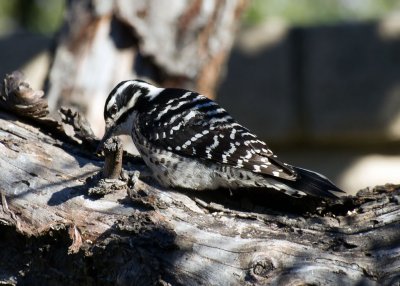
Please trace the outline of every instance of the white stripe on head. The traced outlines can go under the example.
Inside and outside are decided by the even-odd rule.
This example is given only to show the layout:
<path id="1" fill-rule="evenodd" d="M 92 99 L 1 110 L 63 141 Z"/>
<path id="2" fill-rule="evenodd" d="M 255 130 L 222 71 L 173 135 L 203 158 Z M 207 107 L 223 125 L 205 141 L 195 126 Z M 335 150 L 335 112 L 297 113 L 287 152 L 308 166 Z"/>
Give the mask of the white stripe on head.
<path id="1" fill-rule="evenodd" d="M 136 104 L 137 100 L 141 95 L 142 97 L 141 90 L 137 90 L 132 96 L 129 100 L 127 104 L 121 108 L 118 112 L 118 118 L 128 110 Z"/>
<path id="2" fill-rule="evenodd" d="M 127 88 L 129 86 L 133 84 L 133 81 L 127 81 L 119 87 L 115 92 L 113 96 L 108 103 L 106 108 L 107 110 L 111 108 L 116 102 L 117 95 L 123 92 L 123 90 Z"/>
<path id="3" fill-rule="evenodd" d="M 145 96 L 149 98 L 149 100 L 152 100 L 161 93 L 164 89 L 165 88 L 159 88 L 148 83 L 134 80 L 131 82 L 136 86 L 147 89 L 149 92 Z"/>

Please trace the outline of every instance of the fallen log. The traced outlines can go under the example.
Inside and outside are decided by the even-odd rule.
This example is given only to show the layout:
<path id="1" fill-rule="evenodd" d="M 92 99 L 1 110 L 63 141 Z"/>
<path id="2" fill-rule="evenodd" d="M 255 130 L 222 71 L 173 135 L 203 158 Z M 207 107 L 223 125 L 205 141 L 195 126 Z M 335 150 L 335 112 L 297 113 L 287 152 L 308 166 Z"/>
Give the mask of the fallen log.
<path id="1" fill-rule="evenodd" d="M 29 100 L 11 99 L 20 97 L 21 86 L 29 90 L 29 86 L 16 74 L 6 79 L 0 97 L 0 189 L 1 193 L 0 216 L 0 284 L 9 285 L 252 285 L 397 285 L 400 281 L 400 186 L 389 185 L 363 190 L 353 197 L 344 197 L 339 200 L 322 202 L 309 199 L 294 199 L 274 193 L 249 191 L 245 193 L 226 190 L 201 193 L 164 189 L 149 178 L 147 168 L 140 159 L 125 154 L 122 175 L 105 185 L 108 191 L 102 194 L 88 192 L 101 176 L 104 159 L 95 154 L 96 140 L 82 118 L 71 110 L 63 110 L 61 120 L 51 119 L 46 111 L 47 107 L 40 94 L 33 92 Z"/>

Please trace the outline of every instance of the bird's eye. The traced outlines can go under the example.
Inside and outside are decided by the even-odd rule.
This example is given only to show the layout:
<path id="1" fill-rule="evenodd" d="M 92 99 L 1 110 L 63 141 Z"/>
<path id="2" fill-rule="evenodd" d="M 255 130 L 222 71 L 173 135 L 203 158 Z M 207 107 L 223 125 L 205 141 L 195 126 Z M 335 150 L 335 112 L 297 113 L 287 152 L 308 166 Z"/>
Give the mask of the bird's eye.
<path id="1" fill-rule="evenodd" d="M 111 117 L 114 117 L 118 110 L 118 108 L 116 104 L 112 105 L 109 111 Z"/>

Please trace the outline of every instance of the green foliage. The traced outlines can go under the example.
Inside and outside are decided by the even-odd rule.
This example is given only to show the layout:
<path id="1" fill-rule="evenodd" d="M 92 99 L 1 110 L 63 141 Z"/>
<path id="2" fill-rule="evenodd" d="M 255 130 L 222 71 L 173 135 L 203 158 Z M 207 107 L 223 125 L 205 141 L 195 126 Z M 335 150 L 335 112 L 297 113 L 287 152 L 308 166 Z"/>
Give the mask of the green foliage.
<path id="1" fill-rule="evenodd" d="M 4 34 L 10 32 L 16 28 L 23 28 L 35 32 L 46 34 L 54 33 L 60 26 L 62 22 L 65 5 L 65 0 L 0 0 L 0 33 Z"/>
<path id="2" fill-rule="evenodd" d="M 244 21 L 245 25 L 252 25 L 260 23 L 271 18 L 281 18 L 291 25 L 302 26 L 316 25 L 334 23 L 346 21 L 359 21 L 376 19 L 380 18 L 385 14 L 396 9 L 400 9 L 400 0 L 251 0 L 249 8 L 245 14 Z M 0 0 L 0 35 L 9 32 L 16 28 L 21 27 L 36 32 L 47 34 L 54 33 L 60 26 L 63 20 L 63 16 L 65 9 L 65 0 Z"/>
<path id="3" fill-rule="evenodd" d="M 371 20 L 380 18 L 385 14 L 396 9 L 400 9 L 400 0 L 252 0 L 250 5 L 245 15 L 244 23 L 248 25 L 257 24 L 271 18 L 280 18 L 292 25 L 301 26 L 328 24 L 347 21 L 360 21 Z"/>

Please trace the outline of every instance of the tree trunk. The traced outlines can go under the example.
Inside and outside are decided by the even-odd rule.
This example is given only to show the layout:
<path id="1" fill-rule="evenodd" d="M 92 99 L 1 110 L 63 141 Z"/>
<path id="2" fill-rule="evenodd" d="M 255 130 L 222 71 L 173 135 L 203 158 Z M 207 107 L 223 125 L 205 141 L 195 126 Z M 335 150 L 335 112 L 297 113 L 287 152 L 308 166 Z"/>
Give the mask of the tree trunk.
<path id="1" fill-rule="evenodd" d="M 125 156 L 123 180 L 106 180 L 108 193 L 102 197 L 90 197 L 90 189 L 103 164 L 103 160 L 95 155 L 96 140 L 77 113 L 63 110 L 63 124 L 47 116 L 46 102 L 41 99 L 42 93 L 33 91 L 24 82 L 11 83 L 15 78 L 7 78 L 0 99 L 0 152 L 1 156 L 0 183 L 1 196 L 0 215 L 0 283 L 9 285 L 268 285 L 397 285 L 400 281 L 400 186 L 388 186 L 362 191 L 355 197 L 343 198 L 339 201 L 321 202 L 308 199 L 294 199 L 267 191 L 234 193 L 224 190 L 203 193 L 162 189 L 146 177 L 146 166 L 139 159 Z M 129 175 L 141 170 L 140 179 Z"/>
<path id="2" fill-rule="evenodd" d="M 247 0 L 173 0 L 131 1 L 127 0 L 109 1 L 72 0 L 69 5 L 68 17 L 64 28 L 60 34 L 53 65 L 49 73 L 48 94 L 50 108 L 55 109 L 62 105 L 73 105 L 80 108 L 94 128 L 95 134 L 100 134 L 104 128 L 102 114 L 105 98 L 114 86 L 120 81 L 140 77 L 164 86 L 186 88 L 199 91 L 212 98 L 226 59 L 231 49 L 234 35 Z"/>

